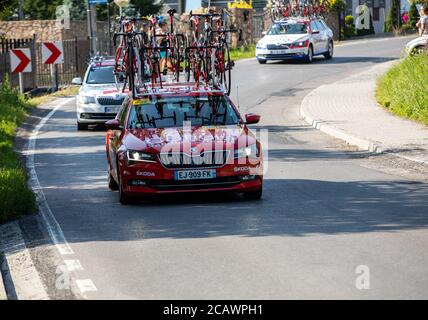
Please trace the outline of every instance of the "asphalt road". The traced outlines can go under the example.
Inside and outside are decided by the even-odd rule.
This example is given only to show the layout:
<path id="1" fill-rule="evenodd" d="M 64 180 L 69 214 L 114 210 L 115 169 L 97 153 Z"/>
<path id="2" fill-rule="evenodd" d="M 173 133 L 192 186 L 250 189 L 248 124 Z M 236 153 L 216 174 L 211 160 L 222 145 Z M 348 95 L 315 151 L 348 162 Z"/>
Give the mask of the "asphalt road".
<path id="1" fill-rule="evenodd" d="M 240 88 L 232 93 L 232 98 L 237 101 L 237 90 L 242 111 L 260 112 L 264 121 L 256 128 L 269 129 L 269 167 L 266 177 L 263 201 L 246 201 L 238 197 L 213 195 L 164 198 L 158 201 L 121 207 L 117 194 L 108 190 L 104 144 L 105 131 L 76 132 L 74 103 L 70 103 L 57 111 L 41 130 L 37 142 L 35 160 L 37 174 L 51 209 L 75 255 L 63 258 L 79 260 L 84 270 L 75 272 L 76 278 L 91 279 L 98 291 L 84 293 L 91 299 L 196 299 L 381 298 L 428 298 L 428 196 L 428 184 L 366 167 L 364 155 L 344 150 L 338 142 L 304 124 L 298 117 L 298 108 L 302 98 L 314 88 L 364 70 L 376 63 L 398 58 L 407 39 L 374 40 L 337 47 L 334 60 L 329 61 L 319 58 L 311 65 L 293 62 L 260 65 L 253 60 L 239 62 L 234 73 L 234 83 Z M 367 266 L 370 273 L 370 290 L 359 290 L 356 286 L 358 266 Z"/>

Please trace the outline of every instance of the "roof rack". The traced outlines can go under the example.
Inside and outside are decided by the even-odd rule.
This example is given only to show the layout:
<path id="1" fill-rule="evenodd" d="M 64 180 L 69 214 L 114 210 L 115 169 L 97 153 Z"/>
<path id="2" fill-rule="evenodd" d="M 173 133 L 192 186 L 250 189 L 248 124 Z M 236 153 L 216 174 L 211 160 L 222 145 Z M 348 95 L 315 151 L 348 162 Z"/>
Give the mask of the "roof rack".
<path id="1" fill-rule="evenodd" d="M 163 95 L 189 94 L 224 94 L 225 90 L 222 88 L 218 88 L 207 85 L 203 83 L 189 82 L 175 82 L 171 83 L 163 83 L 161 87 L 160 83 L 155 85 L 147 84 L 146 87 L 139 88 L 138 93 L 139 96 L 149 96 L 158 94 Z"/>

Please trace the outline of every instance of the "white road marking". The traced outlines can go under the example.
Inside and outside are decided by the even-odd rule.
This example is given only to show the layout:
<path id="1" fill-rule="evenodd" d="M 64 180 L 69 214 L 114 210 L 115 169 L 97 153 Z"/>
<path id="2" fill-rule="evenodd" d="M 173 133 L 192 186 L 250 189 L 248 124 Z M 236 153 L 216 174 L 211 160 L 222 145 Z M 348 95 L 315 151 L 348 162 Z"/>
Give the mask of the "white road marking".
<path id="1" fill-rule="evenodd" d="M 37 138 L 40 130 L 59 108 L 74 100 L 74 98 L 68 98 L 61 102 L 44 117 L 34 129 L 29 139 L 25 154 L 26 156 L 26 165 L 29 172 L 29 182 L 30 186 L 36 194 L 40 212 L 49 234 L 55 246 L 61 255 L 71 255 L 75 253 L 67 241 L 59 224 L 55 218 L 51 210 L 39 181 L 35 168 L 34 159 Z M 91 279 L 75 280 L 81 293 L 98 291 Z M 79 260 L 73 260 L 64 260 L 65 265 L 70 272 L 75 271 L 80 271 L 84 270 Z"/>
<path id="2" fill-rule="evenodd" d="M 66 266 L 68 270 L 69 271 L 71 272 L 76 271 L 80 271 L 84 270 L 79 260 L 64 260 Z"/>
<path id="3" fill-rule="evenodd" d="M 62 256 L 65 255 L 75 254 L 66 240 L 62 230 L 54 216 L 50 208 L 40 184 L 35 168 L 34 161 L 35 148 L 38 134 L 41 129 L 54 114 L 60 108 L 73 100 L 75 98 L 68 98 L 60 103 L 47 115 L 46 115 L 34 129 L 29 139 L 26 152 L 27 162 L 26 160 L 26 165 L 29 172 L 29 182 L 30 186 L 36 194 L 41 215 L 51 238 L 54 244 Z"/>
<path id="4" fill-rule="evenodd" d="M 91 279 L 85 279 L 83 280 L 76 280 L 76 283 L 81 293 L 98 291 Z"/>

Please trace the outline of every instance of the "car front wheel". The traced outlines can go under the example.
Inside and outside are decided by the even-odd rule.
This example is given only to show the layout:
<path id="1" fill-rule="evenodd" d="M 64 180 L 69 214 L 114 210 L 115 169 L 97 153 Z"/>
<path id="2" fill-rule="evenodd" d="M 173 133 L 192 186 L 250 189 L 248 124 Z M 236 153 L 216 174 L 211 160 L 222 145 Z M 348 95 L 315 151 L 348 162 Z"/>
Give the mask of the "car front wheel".
<path id="1" fill-rule="evenodd" d="M 109 189 L 113 191 L 117 191 L 119 188 L 119 187 L 117 183 L 114 179 L 109 169 L 108 172 L 108 185 Z"/>
<path id="2" fill-rule="evenodd" d="M 308 53 L 305 60 L 306 60 L 307 63 L 312 63 L 313 59 L 313 49 L 312 45 L 309 45 L 308 49 Z"/>
<path id="3" fill-rule="evenodd" d="M 131 198 L 124 192 L 123 187 L 122 180 L 120 176 L 120 173 L 118 173 L 119 177 L 119 181 L 118 185 L 119 191 L 119 202 L 123 205 L 129 205 L 131 202 Z"/>
<path id="4" fill-rule="evenodd" d="M 325 58 L 327 59 L 331 59 L 333 56 L 334 49 L 333 44 L 333 43 L 334 42 L 330 41 L 328 46 L 328 50 L 324 55 Z"/>
<path id="5" fill-rule="evenodd" d="M 259 64 L 266 64 L 267 61 L 265 60 L 258 60 Z"/>

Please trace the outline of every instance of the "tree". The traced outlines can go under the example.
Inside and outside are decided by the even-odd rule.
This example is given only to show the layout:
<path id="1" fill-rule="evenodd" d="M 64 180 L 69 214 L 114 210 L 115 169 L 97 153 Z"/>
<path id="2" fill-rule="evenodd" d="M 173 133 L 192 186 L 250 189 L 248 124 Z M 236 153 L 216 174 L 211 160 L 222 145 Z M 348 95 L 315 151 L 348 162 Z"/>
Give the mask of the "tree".
<path id="1" fill-rule="evenodd" d="M 11 18 L 15 12 L 18 5 L 17 0 L 0 0 L 0 20 L 7 20 Z"/>
<path id="2" fill-rule="evenodd" d="M 401 15 L 399 14 L 399 10 L 400 10 L 397 3 L 397 0 L 392 0 L 391 2 L 391 6 L 388 12 L 385 22 L 384 27 L 384 31 L 387 32 L 392 32 L 393 30 L 398 28 L 401 23 L 400 23 L 399 19 L 401 19 Z"/>
<path id="3" fill-rule="evenodd" d="M 414 1 L 413 0 L 410 6 L 408 16 L 409 16 L 409 20 L 408 22 L 412 28 L 415 28 L 416 24 L 419 19 L 419 14 L 416 6 L 416 2 Z"/>
<path id="4" fill-rule="evenodd" d="M 161 10 L 163 6 L 163 2 L 162 1 L 150 0 L 131 0 L 132 5 L 138 13 L 142 16 L 146 16 L 152 14 L 158 14 Z"/>
<path id="5" fill-rule="evenodd" d="M 24 0 L 22 8 L 24 13 L 25 18 L 37 20 L 56 19 L 56 7 L 62 4 L 62 0 Z"/>
<path id="6" fill-rule="evenodd" d="M 70 10 L 70 16 L 71 20 L 77 20 L 82 21 L 87 19 L 87 1 L 83 0 L 63 0 L 63 4 L 69 6 Z"/>

